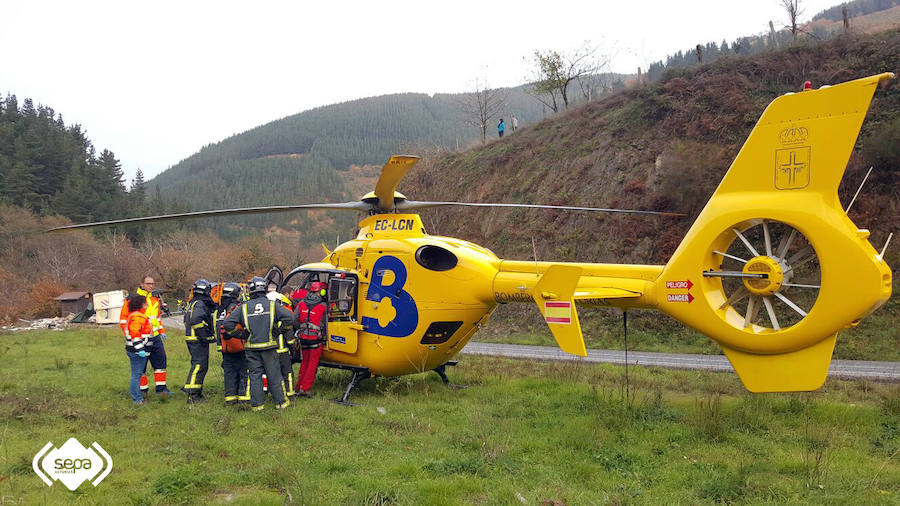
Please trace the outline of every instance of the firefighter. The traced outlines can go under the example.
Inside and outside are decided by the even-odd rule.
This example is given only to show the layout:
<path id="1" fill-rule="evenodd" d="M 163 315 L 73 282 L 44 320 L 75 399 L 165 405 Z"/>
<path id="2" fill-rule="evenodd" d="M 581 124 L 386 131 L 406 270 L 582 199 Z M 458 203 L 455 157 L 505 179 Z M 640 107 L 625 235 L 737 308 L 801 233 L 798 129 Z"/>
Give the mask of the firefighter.
<path id="1" fill-rule="evenodd" d="M 310 390 L 314 383 L 318 365 L 322 350 L 321 346 L 325 341 L 327 320 L 326 291 L 326 284 L 317 281 L 310 284 L 306 296 L 296 304 L 295 318 L 298 323 L 296 334 L 299 340 L 302 357 L 296 390 L 298 396 L 311 397 Z"/>
<path id="2" fill-rule="evenodd" d="M 161 322 L 160 317 L 162 304 L 160 300 L 154 293 L 155 281 L 151 276 L 145 275 L 134 294 L 145 297 L 147 305 L 145 313 L 151 326 L 151 336 L 145 350 L 148 354 L 149 363 L 154 369 L 155 392 L 159 395 L 171 395 L 174 393 L 168 389 L 166 381 L 167 373 L 167 356 L 164 343 L 167 337 L 166 332 Z M 126 319 L 130 313 L 128 298 L 123 305 L 120 315 L 120 326 L 127 339 Z M 146 373 L 141 375 L 140 384 L 140 390 L 145 398 L 149 392 L 149 383 Z"/>
<path id="3" fill-rule="evenodd" d="M 216 332 L 217 348 L 222 354 L 222 365 L 224 376 L 224 399 L 226 404 L 231 405 L 250 401 L 247 365 L 244 349 L 244 335 L 241 330 L 235 338 L 224 333 L 223 322 L 240 304 L 241 287 L 238 283 L 229 282 L 224 284 L 221 294 L 221 301 L 214 316 L 214 328 Z"/>
<path id="4" fill-rule="evenodd" d="M 125 348 L 131 364 L 131 375 L 129 387 L 129 393 L 135 405 L 141 405 L 145 403 L 140 387 L 140 378 L 145 372 L 149 355 L 146 349 L 152 333 L 151 325 L 145 313 L 147 306 L 147 302 L 144 296 L 135 294 L 130 296 L 127 302 L 130 308 L 136 308 L 130 312 L 125 320 Z"/>
<path id="5" fill-rule="evenodd" d="M 292 330 L 293 316 L 282 304 L 269 300 L 266 296 L 267 282 L 259 277 L 254 277 L 249 284 L 250 299 L 238 306 L 222 323 L 225 334 L 234 337 L 237 333 L 239 323 L 247 334 L 245 353 L 249 371 L 251 410 L 258 411 L 264 408 L 265 396 L 262 377 L 265 373 L 269 380 L 269 392 L 272 396 L 277 409 L 286 408 L 291 402 L 285 398 L 277 350 L 279 334 Z"/>
<path id="6" fill-rule="evenodd" d="M 295 396 L 293 367 L 292 350 L 296 350 L 296 339 L 293 332 L 287 332 L 279 336 L 279 345 L 277 349 L 285 394 L 290 398 Z M 269 283 L 266 296 L 269 300 L 273 300 L 283 305 L 288 311 L 293 312 L 292 302 L 287 296 L 277 291 L 277 286 Z"/>
<path id="7" fill-rule="evenodd" d="M 193 297 L 184 316 L 185 329 L 186 335 L 185 339 L 191 358 L 190 367 L 185 385 L 183 389 L 188 395 L 187 403 L 191 404 L 205 401 L 202 392 L 204 378 L 208 370 L 209 360 L 209 344 L 215 341 L 213 322 L 213 317 L 216 307 L 210 296 L 211 290 L 211 285 L 206 279 L 199 279 L 192 286 Z"/>

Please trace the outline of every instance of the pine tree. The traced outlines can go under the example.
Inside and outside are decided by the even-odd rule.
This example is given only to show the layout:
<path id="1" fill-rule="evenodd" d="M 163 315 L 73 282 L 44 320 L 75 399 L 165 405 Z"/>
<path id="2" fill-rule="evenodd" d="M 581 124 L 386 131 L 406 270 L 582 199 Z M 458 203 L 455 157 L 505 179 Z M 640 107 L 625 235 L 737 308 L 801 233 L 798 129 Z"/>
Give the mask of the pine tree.
<path id="1" fill-rule="evenodd" d="M 40 210 L 41 198 L 40 194 L 36 191 L 38 186 L 38 179 L 33 172 L 32 167 L 24 163 L 18 161 L 13 163 L 11 167 L 4 177 L 2 186 L 5 197 L 10 203 L 35 210 Z"/>
<path id="2" fill-rule="evenodd" d="M 140 168 L 138 168 L 132 182 L 129 194 L 129 202 L 130 206 L 133 211 L 137 211 L 139 215 L 141 210 L 143 210 L 146 199 L 146 183 L 142 172 Z M 131 214 L 136 214 L 132 212 Z"/>
<path id="3" fill-rule="evenodd" d="M 95 165 L 95 187 L 101 204 L 97 207 L 101 218 L 113 218 L 122 215 L 125 208 L 125 200 L 126 196 L 121 165 L 112 151 L 104 149 Z"/>
<path id="4" fill-rule="evenodd" d="M 26 98 L 23 103 L 22 111 L 21 112 L 23 115 L 28 117 L 35 116 L 35 110 L 33 104 L 32 98 Z"/>
<path id="5" fill-rule="evenodd" d="M 15 116 L 18 112 L 18 103 L 16 95 L 12 94 L 8 94 L 6 99 L 5 110 L 5 114 Z"/>
<path id="6" fill-rule="evenodd" d="M 81 163 L 75 161 L 65 180 L 63 187 L 54 197 L 52 203 L 54 211 L 67 217 L 77 222 L 82 221 L 88 221 L 95 217 L 93 208 L 98 203 L 94 193 L 90 187 L 90 180 Z"/>

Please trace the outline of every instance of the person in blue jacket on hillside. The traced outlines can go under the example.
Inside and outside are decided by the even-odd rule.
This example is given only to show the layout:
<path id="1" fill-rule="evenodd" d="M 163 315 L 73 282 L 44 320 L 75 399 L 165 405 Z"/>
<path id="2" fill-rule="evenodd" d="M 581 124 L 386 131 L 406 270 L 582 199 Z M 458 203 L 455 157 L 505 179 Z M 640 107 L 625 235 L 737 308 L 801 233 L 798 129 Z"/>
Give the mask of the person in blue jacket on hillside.
<path id="1" fill-rule="evenodd" d="M 504 121 L 501 117 L 497 126 L 499 138 L 501 138 L 504 136 L 505 128 L 505 123 Z"/>

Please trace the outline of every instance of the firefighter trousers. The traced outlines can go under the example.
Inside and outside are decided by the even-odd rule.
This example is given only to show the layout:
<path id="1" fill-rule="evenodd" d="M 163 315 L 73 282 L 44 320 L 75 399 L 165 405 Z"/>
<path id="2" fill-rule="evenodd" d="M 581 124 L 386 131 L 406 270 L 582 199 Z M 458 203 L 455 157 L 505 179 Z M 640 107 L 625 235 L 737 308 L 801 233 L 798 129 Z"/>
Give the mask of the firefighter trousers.
<path id="1" fill-rule="evenodd" d="M 145 349 L 149 354 L 148 364 L 152 367 L 154 372 L 155 392 L 158 393 L 167 391 L 166 377 L 167 361 L 166 351 L 161 337 L 158 335 L 151 338 Z M 149 382 L 146 372 L 140 377 L 140 388 L 143 393 L 149 390 Z"/>
<path id="2" fill-rule="evenodd" d="M 248 374 L 245 352 L 242 351 L 237 353 L 222 353 L 222 365 L 224 376 L 224 397 L 226 402 L 241 401 L 250 401 L 249 391 Z"/>
<path id="3" fill-rule="evenodd" d="M 294 384 L 293 363 L 292 363 L 290 351 L 287 351 L 278 353 L 284 388 L 284 390 L 287 396 L 295 396 Z"/>
<path id="4" fill-rule="evenodd" d="M 209 366 L 209 348 L 210 344 L 201 338 L 200 340 L 192 341 L 186 341 L 191 359 L 190 367 L 184 389 L 185 393 L 192 396 L 202 394 L 203 382 Z"/>
<path id="5" fill-rule="evenodd" d="M 267 374 L 269 391 L 277 408 L 286 407 L 289 403 L 285 397 L 278 353 L 274 348 L 267 350 L 245 350 L 246 358 L 249 371 L 250 395 L 251 408 L 255 410 L 262 410 L 265 402 L 265 392 L 263 388 L 263 374 Z"/>

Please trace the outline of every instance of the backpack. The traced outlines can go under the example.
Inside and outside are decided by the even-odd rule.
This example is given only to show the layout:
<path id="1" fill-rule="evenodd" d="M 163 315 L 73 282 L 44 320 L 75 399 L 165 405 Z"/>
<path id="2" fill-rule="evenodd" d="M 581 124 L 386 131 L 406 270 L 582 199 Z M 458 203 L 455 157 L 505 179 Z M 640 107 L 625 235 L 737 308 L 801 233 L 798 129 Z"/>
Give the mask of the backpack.
<path id="1" fill-rule="evenodd" d="M 235 329 L 240 331 L 237 338 L 226 334 L 223 327 L 219 324 L 218 332 L 220 333 L 221 347 L 221 351 L 224 353 L 239 353 L 245 350 L 243 335 L 244 336 L 242 325 L 238 323 Z M 218 320 L 219 323 L 229 316 L 234 309 L 240 307 L 240 304 L 232 304 L 221 311 Z"/>

